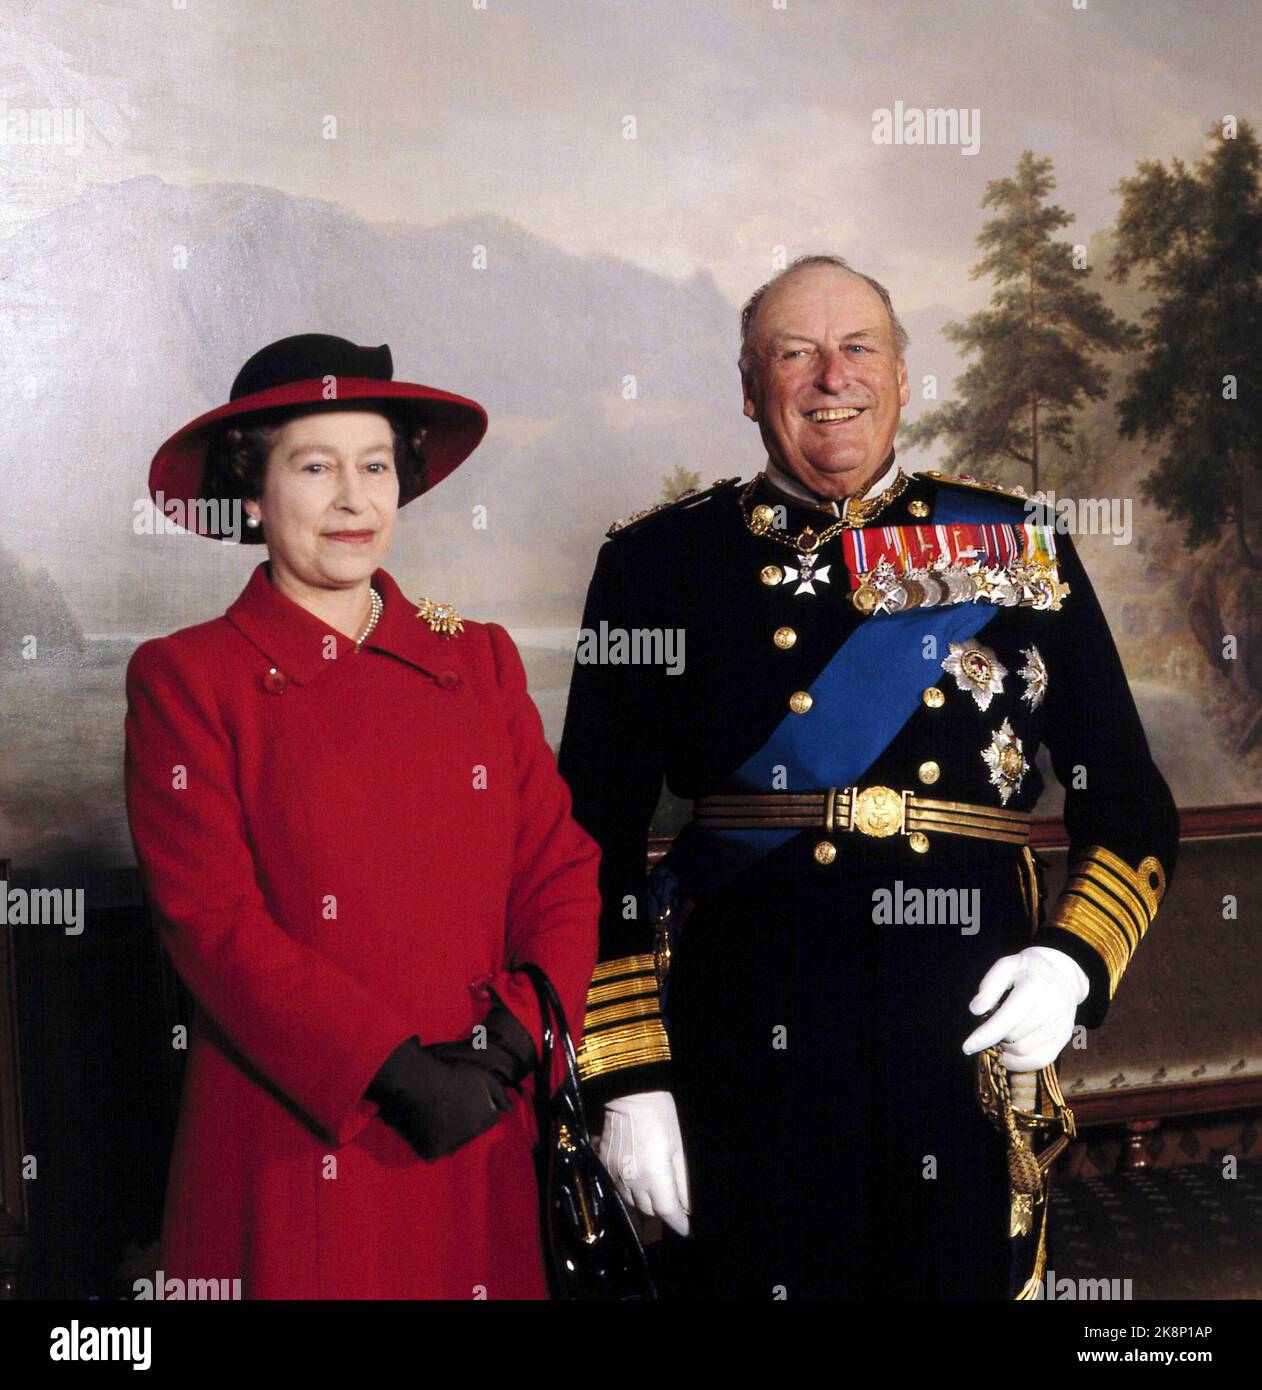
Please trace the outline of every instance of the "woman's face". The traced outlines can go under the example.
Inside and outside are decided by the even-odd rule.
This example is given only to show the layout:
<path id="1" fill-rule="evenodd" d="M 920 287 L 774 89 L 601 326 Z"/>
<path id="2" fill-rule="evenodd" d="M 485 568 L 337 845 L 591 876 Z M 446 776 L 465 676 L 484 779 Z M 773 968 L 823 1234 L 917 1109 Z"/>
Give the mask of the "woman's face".
<path id="1" fill-rule="evenodd" d="M 284 424 L 269 454 L 261 497 L 248 509 L 260 515 L 271 561 L 302 582 L 319 587 L 342 587 L 366 580 L 380 565 L 393 535 L 400 487 L 394 460 L 394 438 L 389 420 L 375 411 L 336 411 L 297 417 Z"/>

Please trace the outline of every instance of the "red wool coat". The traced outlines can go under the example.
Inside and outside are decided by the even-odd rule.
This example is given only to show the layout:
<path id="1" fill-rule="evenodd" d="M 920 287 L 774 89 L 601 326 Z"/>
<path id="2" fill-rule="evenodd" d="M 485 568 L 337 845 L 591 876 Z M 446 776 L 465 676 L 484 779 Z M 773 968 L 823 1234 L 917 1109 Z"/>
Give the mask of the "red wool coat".
<path id="1" fill-rule="evenodd" d="M 529 981 L 508 971 L 516 960 L 536 960 L 553 978 L 577 1034 L 597 948 L 597 848 L 571 819 L 569 791 L 558 775 L 513 642 L 499 625 L 468 622 L 451 638 L 434 633 L 384 569 L 373 576 L 385 603 L 380 623 L 361 650 L 275 588 L 263 562 L 225 616 L 140 645 L 127 667 L 126 802 L 139 865 L 168 953 L 197 1002 L 166 1199 L 160 1259 L 168 1278 L 241 1278 L 245 1298 L 526 1298 L 546 1296 L 531 1151 L 535 1130 L 529 1091 L 494 1128 L 444 1159 L 424 1161 L 363 1096 L 376 1071 L 396 1046 L 414 1034 L 424 1043 L 466 1037 L 499 995 L 540 1045 L 540 1016 Z"/>

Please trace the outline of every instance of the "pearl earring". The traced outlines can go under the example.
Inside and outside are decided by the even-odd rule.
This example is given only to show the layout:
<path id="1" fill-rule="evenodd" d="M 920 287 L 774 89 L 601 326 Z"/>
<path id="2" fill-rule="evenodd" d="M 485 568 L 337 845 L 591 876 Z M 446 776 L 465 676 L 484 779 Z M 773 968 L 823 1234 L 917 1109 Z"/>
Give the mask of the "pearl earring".
<path id="1" fill-rule="evenodd" d="M 248 527 L 257 528 L 261 523 L 260 518 L 252 514 L 247 515 L 246 523 Z"/>

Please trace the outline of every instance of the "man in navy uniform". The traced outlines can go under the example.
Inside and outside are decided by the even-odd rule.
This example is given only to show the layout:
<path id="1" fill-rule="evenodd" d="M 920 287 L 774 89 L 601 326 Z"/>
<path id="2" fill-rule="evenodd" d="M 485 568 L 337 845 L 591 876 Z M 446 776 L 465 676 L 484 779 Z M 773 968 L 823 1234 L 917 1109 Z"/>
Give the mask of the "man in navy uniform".
<path id="1" fill-rule="evenodd" d="M 580 1058 L 587 1093 L 606 1110 L 600 1151 L 629 1201 L 664 1220 L 667 1261 L 676 1290 L 697 1297 L 1032 1297 L 1046 1257 L 1046 1184 L 1035 1185 L 1035 1225 L 1011 1172 L 1001 1104 L 983 1114 L 978 1060 L 1000 1058 L 1012 1100 L 1030 1072 L 1057 1098 L 1054 1063 L 1077 1023 L 1097 1028 L 1170 880 L 1178 838 L 1176 808 L 1150 753 L 1111 634 L 1070 538 L 1042 524 L 1022 496 L 933 474 L 905 474 L 892 447 L 908 390 L 904 334 L 885 289 L 836 257 L 804 257 L 760 289 L 741 314 L 744 413 L 760 427 L 766 470 L 746 483 L 732 478 L 615 526 L 597 559 L 582 626 L 611 635 L 683 633 L 684 666 L 577 657 L 560 757 L 579 822 L 601 844 L 604 915 Z M 1064 789 L 1071 872 L 1059 900 L 1047 906 L 1027 824 L 1043 785 L 1034 757 L 1043 743 Z M 646 876 L 646 839 L 663 781 L 694 810 L 666 860 Z"/>

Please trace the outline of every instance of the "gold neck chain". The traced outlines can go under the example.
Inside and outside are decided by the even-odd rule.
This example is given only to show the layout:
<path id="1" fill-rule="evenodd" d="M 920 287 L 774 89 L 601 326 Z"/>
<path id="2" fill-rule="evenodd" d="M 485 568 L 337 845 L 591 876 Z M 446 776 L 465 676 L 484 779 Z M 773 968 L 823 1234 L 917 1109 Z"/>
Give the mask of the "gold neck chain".
<path id="1" fill-rule="evenodd" d="M 756 536 L 765 536 L 804 554 L 811 554 L 840 532 L 864 527 L 888 504 L 894 501 L 908 486 L 910 479 L 900 468 L 890 486 L 881 493 L 871 498 L 859 496 L 850 499 L 846 515 L 818 534 L 809 524 L 795 538 L 780 534 L 773 526 L 774 508 L 764 503 L 750 509 L 750 500 L 759 483 L 765 478 L 765 473 L 758 473 L 740 493 L 739 502 L 742 516 L 749 531 Z"/>

